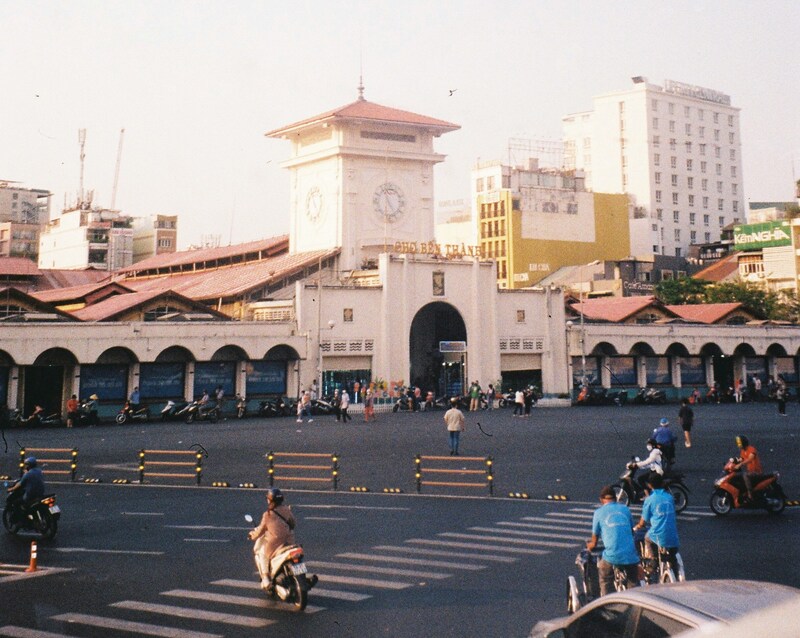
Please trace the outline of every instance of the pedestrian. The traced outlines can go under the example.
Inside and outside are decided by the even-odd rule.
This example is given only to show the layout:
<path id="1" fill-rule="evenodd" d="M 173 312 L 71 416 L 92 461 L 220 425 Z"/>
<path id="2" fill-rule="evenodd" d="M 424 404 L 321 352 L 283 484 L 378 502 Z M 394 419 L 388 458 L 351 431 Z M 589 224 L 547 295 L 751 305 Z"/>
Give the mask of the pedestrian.
<path id="1" fill-rule="evenodd" d="M 310 395 L 308 391 L 305 391 L 298 405 L 298 415 L 297 422 L 302 424 L 304 415 L 308 417 L 308 422 L 312 423 L 313 421 L 311 409 L 311 400 Z"/>
<path id="2" fill-rule="evenodd" d="M 215 397 L 217 409 L 218 416 L 222 418 L 222 413 L 224 402 L 224 392 L 223 388 L 220 384 L 215 391 Z"/>
<path id="3" fill-rule="evenodd" d="M 786 416 L 786 389 L 785 382 L 781 378 L 777 384 L 775 392 L 776 399 L 778 403 L 778 413 L 782 416 Z"/>
<path id="4" fill-rule="evenodd" d="M 451 405 L 450 409 L 445 413 L 444 418 L 449 435 L 450 455 L 459 455 L 459 447 L 460 433 L 465 430 L 465 421 L 463 413 L 458 408 L 458 399 L 454 397 L 450 401 Z"/>
<path id="5" fill-rule="evenodd" d="M 760 402 L 762 399 L 762 393 L 761 395 L 762 387 L 762 379 L 758 376 L 754 376 L 754 390 L 755 400 Z"/>
<path id="6" fill-rule="evenodd" d="M 312 382 L 310 392 L 310 398 L 315 401 L 318 397 L 318 390 L 317 381 L 315 378 Z"/>
<path id="7" fill-rule="evenodd" d="M 339 389 L 337 388 L 334 392 L 332 403 L 334 409 L 334 413 L 337 421 L 341 421 L 341 394 Z"/>
<path id="8" fill-rule="evenodd" d="M 520 389 L 515 392 L 515 404 L 514 409 L 513 416 L 518 416 L 522 417 L 524 414 L 524 392 Z"/>
<path id="9" fill-rule="evenodd" d="M 531 411 L 534 401 L 534 393 L 533 388 L 529 387 L 525 390 L 523 399 L 524 401 L 524 413 L 526 418 L 529 418 L 531 415 Z"/>
<path id="10" fill-rule="evenodd" d="M 341 398 L 340 409 L 342 422 L 345 423 L 349 420 L 353 420 L 348 413 L 348 410 L 350 402 L 350 398 L 348 393 L 346 389 L 342 389 Z"/>
<path id="11" fill-rule="evenodd" d="M 736 403 L 742 403 L 742 392 L 743 380 L 740 378 L 734 382 L 734 394 Z"/>
<path id="12" fill-rule="evenodd" d="M 140 394 L 138 386 L 134 388 L 129 397 L 129 401 L 131 410 L 135 412 L 139 409 L 140 403 Z"/>
<path id="13" fill-rule="evenodd" d="M 678 415 L 679 422 L 684 432 L 685 446 L 687 448 L 691 448 L 692 444 L 691 437 L 691 431 L 694 420 L 694 414 L 692 408 L 690 407 L 688 399 L 684 398 L 681 402 L 681 406 Z"/>
<path id="14" fill-rule="evenodd" d="M 487 410 L 494 410 L 494 404 L 496 393 L 493 384 L 489 384 L 486 394 Z"/>
<path id="15" fill-rule="evenodd" d="M 75 421 L 79 419 L 79 403 L 75 394 L 72 394 L 70 399 L 66 402 L 67 420 L 67 427 L 72 428 L 75 422 Z"/>
<path id="16" fill-rule="evenodd" d="M 367 389 L 364 400 L 364 418 L 365 422 L 373 421 L 375 420 L 374 409 L 374 397 L 373 393 L 371 389 Z"/>
<path id="17" fill-rule="evenodd" d="M 476 379 L 472 384 L 469 389 L 470 403 L 470 411 L 478 411 L 480 407 L 480 401 L 481 387 Z"/>

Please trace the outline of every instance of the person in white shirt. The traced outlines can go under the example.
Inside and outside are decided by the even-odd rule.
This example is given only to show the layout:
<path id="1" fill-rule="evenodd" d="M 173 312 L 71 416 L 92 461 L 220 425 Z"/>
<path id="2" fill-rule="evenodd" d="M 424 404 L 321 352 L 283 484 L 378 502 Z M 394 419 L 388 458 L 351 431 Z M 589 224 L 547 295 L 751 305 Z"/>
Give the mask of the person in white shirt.
<path id="1" fill-rule="evenodd" d="M 352 418 L 348 413 L 348 409 L 350 401 L 349 395 L 346 389 L 342 390 L 340 407 L 341 417 L 342 422 L 345 423 L 349 420 L 352 420 Z"/>
<path id="2" fill-rule="evenodd" d="M 658 446 L 657 442 L 651 438 L 647 442 L 648 457 L 635 463 L 634 467 L 643 471 L 634 479 L 643 492 L 647 490 L 649 477 L 654 473 L 664 476 L 662 457 L 662 453 Z"/>

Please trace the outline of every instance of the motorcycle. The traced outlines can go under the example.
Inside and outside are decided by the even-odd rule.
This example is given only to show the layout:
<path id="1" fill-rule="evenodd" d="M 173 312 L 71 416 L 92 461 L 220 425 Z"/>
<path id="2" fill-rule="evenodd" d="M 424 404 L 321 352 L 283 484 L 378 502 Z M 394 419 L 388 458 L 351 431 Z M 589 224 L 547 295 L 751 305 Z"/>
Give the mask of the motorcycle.
<path id="1" fill-rule="evenodd" d="M 10 427 L 59 427 L 63 425 L 61 415 L 57 413 L 46 415 L 43 410 L 36 410 L 26 418 L 22 414 L 21 410 L 17 408 L 11 414 L 9 418 Z"/>
<path id="2" fill-rule="evenodd" d="M 243 397 L 237 395 L 235 406 L 236 410 L 236 418 L 240 419 L 244 418 L 247 414 L 247 400 Z"/>
<path id="3" fill-rule="evenodd" d="M 189 406 L 185 414 L 185 422 L 189 424 L 195 421 L 205 421 L 216 422 L 219 417 L 219 407 L 215 404 L 211 404 L 201 405 L 198 401 L 194 401 Z"/>
<path id="4" fill-rule="evenodd" d="M 317 575 L 307 576 L 307 567 L 304 561 L 304 550 L 300 544 L 282 545 L 270 560 L 269 565 L 270 574 L 268 587 L 266 591 L 270 596 L 284 602 L 292 604 L 297 611 L 302 611 L 306 608 L 308 600 L 308 591 L 318 582 Z M 261 572 L 261 567 L 258 560 L 255 560 L 263 583 L 266 575 Z M 248 513 L 244 519 L 252 525 L 254 519 Z"/>
<path id="5" fill-rule="evenodd" d="M 116 416 L 115 419 L 117 423 L 122 425 L 129 421 L 138 421 L 149 422 L 151 415 L 150 407 L 142 406 L 134 410 L 129 402 L 126 402 L 120 411 Z"/>
<path id="6" fill-rule="evenodd" d="M 666 393 L 662 390 L 657 389 L 650 387 L 641 387 L 637 393 L 634 402 L 641 404 L 666 404 Z"/>
<path id="7" fill-rule="evenodd" d="M 396 401 L 392 409 L 393 412 L 404 411 L 418 411 L 419 407 L 414 396 L 410 396 L 407 394 L 402 394 Z"/>
<path id="8" fill-rule="evenodd" d="M 166 405 L 162 409 L 160 415 L 162 421 L 177 420 L 184 419 L 191 403 L 186 401 L 178 401 L 168 400 Z"/>
<path id="9" fill-rule="evenodd" d="M 33 505 L 23 510 L 21 501 L 17 499 L 12 501 L 10 496 L 7 500 L 3 513 L 3 524 L 8 533 L 15 535 L 22 531 L 28 531 L 38 533 L 44 540 L 51 540 L 56 534 L 61 511 L 56 502 L 55 494 L 49 494 L 44 496 Z M 9 486 L 8 481 L 4 485 Z"/>
<path id="10" fill-rule="evenodd" d="M 621 481 L 612 485 L 617 501 L 626 505 L 642 503 L 647 495 L 633 478 L 636 470 L 635 464 L 639 461 L 639 457 L 632 457 L 632 461 L 626 464 L 626 469 L 619 477 Z M 670 471 L 664 473 L 664 489 L 673 495 L 676 514 L 684 511 L 688 505 L 688 497 L 689 491 L 683 480 L 684 474 Z"/>
<path id="11" fill-rule="evenodd" d="M 785 508 L 786 495 L 778 482 L 781 475 L 777 472 L 752 476 L 753 500 L 740 499 L 741 494 L 747 494 L 743 476 L 734 467 L 742 460 L 738 458 L 730 458 L 724 467 L 723 475 L 715 481 L 715 489 L 710 498 L 710 506 L 713 512 L 719 516 L 727 515 L 732 509 L 764 509 L 771 514 L 780 514 Z"/>
<path id="12" fill-rule="evenodd" d="M 626 404 L 628 400 L 628 394 L 626 390 L 610 391 L 605 388 L 592 388 L 583 386 L 576 399 L 577 405 L 610 405 L 621 406 Z"/>

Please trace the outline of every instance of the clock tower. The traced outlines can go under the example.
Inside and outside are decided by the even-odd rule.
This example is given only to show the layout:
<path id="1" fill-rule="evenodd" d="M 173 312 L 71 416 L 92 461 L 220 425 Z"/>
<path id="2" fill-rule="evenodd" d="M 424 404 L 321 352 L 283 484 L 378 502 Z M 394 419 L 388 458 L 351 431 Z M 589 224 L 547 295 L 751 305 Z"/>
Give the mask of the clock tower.
<path id="1" fill-rule="evenodd" d="M 353 103 L 308 119 L 268 132 L 267 137 L 291 140 L 291 156 L 281 165 L 290 170 L 290 254 L 339 247 L 341 270 L 359 269 L 365 261 L 376 258 L 378 254 L 390 251 L 395 242 L 426 242 L 434 239 L 434 201 L 433 166 L 445 158 L 433 150 L 433 140 L 441 134 L 459 129 L 458 125 L 425 116 L 380 105 L 365 100 L 360 85 L 358 99 Z"/>

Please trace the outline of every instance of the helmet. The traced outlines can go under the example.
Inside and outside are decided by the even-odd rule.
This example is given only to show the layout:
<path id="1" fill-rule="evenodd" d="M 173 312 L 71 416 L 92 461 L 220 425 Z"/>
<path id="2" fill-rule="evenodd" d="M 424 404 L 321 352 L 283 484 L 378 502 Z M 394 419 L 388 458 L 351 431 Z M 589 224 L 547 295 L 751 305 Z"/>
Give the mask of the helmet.
<path id="1" fill-rule="evenodd" d="M 736 443 L 737 447 L 743 449 L 749 446 L 749 441 L 747 437 L 743 435 L 738 435 L 736 438 Z"/>
<path id="2" fill-rule="evenodd" d="M 276 506 L 282 504 L 284 498 L 282 492 L 277 488 L 270 488 L 266 493 L 267 500 L 274 503 Z"/>
<path id="3" fill-rule="evenodd" d="M 28 456 L 24 461 L 24 466 L 30 469 L 36 467 L 38 462 L 36 458 L 32 456 Z"/>
<path id="4" fill-rule="evenodd" d="M 669 420 L 666 418 L 662 418 L 660 421 L 660 426 L 668 426 L 669 424 Z"/>
<path id="5" fill-rule="evenodd" d="M 646 444 L 651 446 L 656 447 L 658 446 L 658 442 L 653 438 L 652 437 L 647 440 Z"/>

